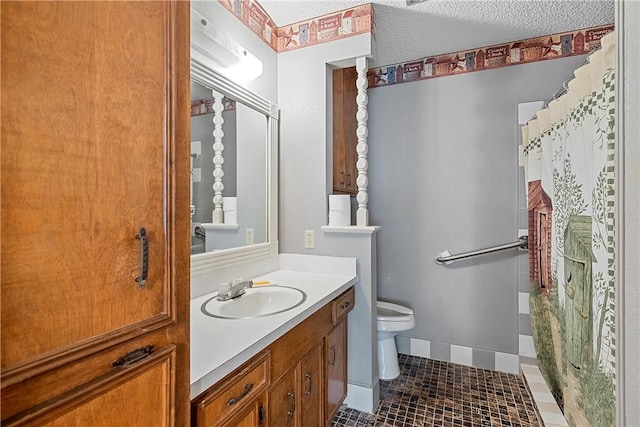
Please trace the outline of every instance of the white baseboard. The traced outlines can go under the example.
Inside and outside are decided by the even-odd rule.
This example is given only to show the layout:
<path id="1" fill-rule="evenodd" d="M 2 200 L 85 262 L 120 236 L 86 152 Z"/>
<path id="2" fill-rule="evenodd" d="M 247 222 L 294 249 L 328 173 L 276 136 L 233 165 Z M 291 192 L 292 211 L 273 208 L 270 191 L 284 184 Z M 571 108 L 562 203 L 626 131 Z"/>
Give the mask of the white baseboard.
<path id="1" fill-rule="evenodd" d="M 349 383 L 347 386 L 347 396 L 344 402 L 349 408 L 368 413 L 373 414 L 377 408 L 379 400 L 379 382 L 372 388 L 362 386 Z"/>

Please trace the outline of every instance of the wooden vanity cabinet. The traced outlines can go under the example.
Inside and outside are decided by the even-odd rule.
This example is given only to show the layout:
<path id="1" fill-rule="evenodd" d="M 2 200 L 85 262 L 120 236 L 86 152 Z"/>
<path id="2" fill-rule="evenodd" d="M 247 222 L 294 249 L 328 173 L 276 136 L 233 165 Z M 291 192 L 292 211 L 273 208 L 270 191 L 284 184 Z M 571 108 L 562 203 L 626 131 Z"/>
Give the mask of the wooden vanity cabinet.
<path id="1" fill-rule="evenodd" d="M 1 1 L 2 50 L 1 203 L 1 425 L 183 425 L 189 418 L 189 195 L 183 191 L 189 184 L 189 2 L 177 1 L 155 2 L 126 1 L 66 2 Z"/>
<path id="2" fill-rule="evenodd" d="M 346 320 L 343 320 L 325 337 L 326 382 L 327 386 L 326 393 L 326 422 L 328 423 L 333 418 L 347 394 L 347 328 Z"/>
<path id="3" fill-rule="evenodd" d="M 269 408 L 268 418 L 270 427 L 292 427 L 299 426 L 299 402 L 300 392 L 298 383 L 299 381 L 299 366 L 296 365 L 274 384 L 268 394 Z"/>
<path id="4" fill-rule="evenodd" d="M 321 339 L 302 359 L 273 386 L 269 393 L 269 426 L 274 427 L 291 427 L 298 426 L 311 427 L 323 425 L 323 342 Z"/>
<path id="5" fill-rule="evenodd" d="M 333 71 L 333 162 L 333 189 L 335 193 L 351 194 L 355 195 L 358 191 L 356 180 L 358 175 L 356 164 L 357 160 L 357 137 L 356 133 L 357 127 L 357 122 L 356 118 L 357 106 L 356 98 L 357 94 L 356 80 L 358 75 L 354 66 L 349 68 L 337 69 Z"/>
<path id="6" fill-rule="evenodd" d="M 300 362 L 300 416 L 300 426 L 311 427 L 321 427 L 323 424 L 323 394 L 324 388 L 323 365 L 323 341 L 321 340 Z"/>
<path id="7" fill-rule="evenodd" d="M 325 365 L 326 402 L 325 415 L 325 424 L 328 424 L 334 416 L 347 395 L 347 314 L 354 308 L 354 293 L 352 288 L 352 292 L 348 292 L 343 294 L 332 302 L 332 324 L 335 327 L 324 337 Z"/>
<path id="8" fill-rule="evenodd" d="M 270 383 L 270 351 L 264 351 L 234 371 L 223 380 L 195 400 L 192 406 L 192 424 L 198 427 L 204 427 L 245 425 L 250 420 L 257 420 L 259 425 L 264 412 L 263 395 Z"/>
<path id="9" fill-rule="evenodd" d="M 321 427 L 327 425 L 346 396 L 347 367 L 346 350 L 347 342 L 346 327 L 347 315 L 354 305 L 354 289 L 350 288 L 270 345 L 261 353 L 254 357 L 192 401 L 192 427 Z M 242 395 L 236 404 L 228 405 L 228 398 L 236 398 Z M 246 392 L 248 383 L 252 385 Z"/>

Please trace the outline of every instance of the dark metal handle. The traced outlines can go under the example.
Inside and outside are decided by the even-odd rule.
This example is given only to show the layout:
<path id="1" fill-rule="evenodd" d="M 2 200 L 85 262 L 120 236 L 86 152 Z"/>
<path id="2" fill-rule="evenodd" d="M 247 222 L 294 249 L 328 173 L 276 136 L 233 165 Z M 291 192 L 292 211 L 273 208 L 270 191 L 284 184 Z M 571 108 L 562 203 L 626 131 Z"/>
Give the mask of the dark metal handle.
<path id="1" fill-rule="evenodd" d="M 251 390 L 253 386 L 253 383 L 248 383 L 250 384 L 246 384 L 242 393 L 236 397 L 235 398 L 231 398 L 227 400 L 227 406 L 231 406 L 237 403 L 248 394 Z"/>
<path id="2" fill-rule="evenodd" d="M 340 172 L 341 176 L 341 180 L 340 185 L 343 186 L 344 186 L 345 182 L 344 177 L 344 171 L 342 171 Z"/>
<path id="3" fill-rule="evenodd" d="M 294 415 L 295 409 L 295 395 L 293 391 L 289 391 L 287 394 L 290 400 L 290 409 L 287 413 L 289 417 L 292 417 Z"/>
<path id="4" fill-rule="evenodd" d="M 349 302 L 351 301 L 347 301 L 343 303 L 340 307 L 343 311 L 344 310 L 349 307 L 351 303 Z"/>
<path id="5" fill-rule="evenodd" d="M 306 374 L 305 372 L 305 394 L 309 395 L 311 394 L 312 382 L 312 377 L 311 373 L 307 372 Z"/>
<path id="6" fill-rule="evenodd" d="M 140 289 L 144 288 L 145 286 L 148 275 L 149 261 L 149 246 L 145 228 L 141 228 L 139 233 L 135 236 L 141 243 L 141 275 L 136 277 L 135 280 L 138 284 Z"/>
<path id="7" fill-rule="evenodd" d="M 143 347 L 136 349 L 115 360 L 112 364 L 113 367 L 120 367 L 118 366 L 126 367 L 130 366 L 150 356 L 153 351 L 154 345 L 148 345 Z"/>
<path id="8" fill-rule="evenodd" d="M 329 364 L 333 366 L 335 365 L 336 354 L 335 347 L 336 346 L 331 346 L 329 349 L 330 355 L 329 360 Z"/>
<path id="9" fill-rule="evenodd" d="M 351 174 L 347 174 L 347 176 L 348 180 L 347 185 L 351 185 Z"/>

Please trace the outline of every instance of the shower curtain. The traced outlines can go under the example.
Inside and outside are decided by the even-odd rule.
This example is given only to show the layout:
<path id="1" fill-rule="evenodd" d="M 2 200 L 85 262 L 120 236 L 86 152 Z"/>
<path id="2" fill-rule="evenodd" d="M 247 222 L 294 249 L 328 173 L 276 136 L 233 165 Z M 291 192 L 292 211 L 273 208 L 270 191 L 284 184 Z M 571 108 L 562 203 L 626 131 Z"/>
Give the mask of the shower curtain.
<path id="1" fill-rule="evenodd" d="M 569 424 L 575 426 L 614 426 L 615 422 L 615 267 L 615 189 L 614 172 L 615 122 L 614 77 L 615 57 L 614 34 L 610 33 L 601 39 L 601 49 L 590 54 L 588 63 L 575 71 L 575 78 L 569 82 L 566 93 L 548 104 L 523 129 L 523 140 L 529 211 L 530 265 L 532 287 L 530 302 L 534 341 L 540 367 Z"/>

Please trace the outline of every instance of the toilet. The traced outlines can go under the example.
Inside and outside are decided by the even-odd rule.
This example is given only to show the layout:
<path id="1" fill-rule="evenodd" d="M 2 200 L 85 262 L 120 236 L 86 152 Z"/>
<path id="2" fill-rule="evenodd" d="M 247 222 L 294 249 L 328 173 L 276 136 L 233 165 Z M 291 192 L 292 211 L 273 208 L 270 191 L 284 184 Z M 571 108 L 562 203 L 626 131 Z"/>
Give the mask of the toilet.
<path id="1" fill-rule="evenodd" d="M 379 379 L 384 380 L 391 380 L 397 378 L 400 373 L 395 337 L 398 332 L 409 330 L 415 327 L 415 318 L 412 310 L 406 307 L 393 303 L 382 301 L 377 301 L 377 334 L 378 342 L 377 346 Z"/>

